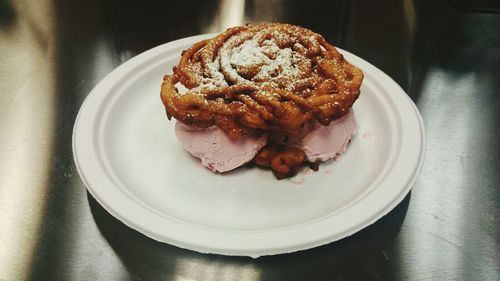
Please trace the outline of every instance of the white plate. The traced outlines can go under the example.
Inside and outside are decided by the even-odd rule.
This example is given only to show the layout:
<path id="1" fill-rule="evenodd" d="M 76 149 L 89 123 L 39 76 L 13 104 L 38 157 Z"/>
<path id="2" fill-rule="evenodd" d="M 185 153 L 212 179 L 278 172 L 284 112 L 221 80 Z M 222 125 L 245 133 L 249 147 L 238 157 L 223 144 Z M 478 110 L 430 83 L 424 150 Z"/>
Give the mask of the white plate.
<path id="1" fill-rule="evenodd" d="M 97 85 L 88 96 L 81 108 L 75 124 L 73 138 L 73 153 L 78 170 L 89 191 L 108 212 L 130 227 L 156 240 L 201 252 L 229 255 L 258 256 L 285 253 L 306 249 L 332 242 L 352 234 L 373 223 L 394 208 L 407 194 L 414 182 L 422 163 L 424 148 L 424 130 L 418 110 L 401 88 L 384 73 L 355 55 L 342 51 L 346 59 L 363 70 L 365 75 L 361 96 L 353 107 L 360 128 L 340 161 L 330 161 L 321 165 L 319 172 L 305 171 L 291 179 L 277 181 L 270 171 L 244 167 L 223 175 L 214 174 L 203 167 L 199 162 L 184 151 L 174 135 L 174 121 L 168 121 L 159 96 L 162 77 L 178 63 L 181 51 L 210 35 L 201 35 L 171 42 L 142 53 L 116 69 Z"/>

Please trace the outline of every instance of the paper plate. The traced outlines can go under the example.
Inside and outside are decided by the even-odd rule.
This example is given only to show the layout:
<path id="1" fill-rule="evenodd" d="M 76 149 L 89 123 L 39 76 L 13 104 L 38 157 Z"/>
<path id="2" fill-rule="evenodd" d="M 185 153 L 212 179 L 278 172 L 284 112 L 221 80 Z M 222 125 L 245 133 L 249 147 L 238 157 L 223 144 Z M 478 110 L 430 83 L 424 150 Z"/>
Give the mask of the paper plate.
<path id="1" fill-rule="evenodd" d="M 171 72 L 172 67 L 178 63 L 181 51 L 209 35 L 201 35 L 167 43 L 136 56 L 113 71 L 93 89 L 82 105 L 74 126 L 73 143 L 74 159 L 81 177 L 91 194 L 111 214 L 128 226 L 156 240 L 200 252 L 254 257 L 298 251 L 330 243 L 352 234 L 375 222 L 395 207 L 411 189 L 422 163 L 424 148 L 424 128 L 417 108 L 401 88 L 383 72 L 357 56 L 341 50 L 346 59 L 364 71 L 365 77 L 361 90 L 362 94 L 353 107 L 360 128 L 340 160 L 322 163 L 318 172 L 306 169 L 294 178 L 278 181 L 270 171 L 252 167 L 243 167 L 223 175 L 212 173 L 181 148 L 174 134 L 174 121 L 168 121 L 159 94 L 163 75 Z"/>

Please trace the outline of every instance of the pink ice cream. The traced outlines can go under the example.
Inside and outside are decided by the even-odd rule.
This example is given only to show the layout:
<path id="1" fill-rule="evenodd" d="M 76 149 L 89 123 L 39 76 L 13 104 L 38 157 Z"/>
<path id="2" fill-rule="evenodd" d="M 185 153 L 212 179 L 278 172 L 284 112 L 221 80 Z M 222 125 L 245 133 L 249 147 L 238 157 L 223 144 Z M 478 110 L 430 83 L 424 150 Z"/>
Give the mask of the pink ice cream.
<path id="1" fill-rule="evenodd" d="M 203 165 L 207 167 L 212 171 L 223 172 L 229 171 L 243 165 L 252 160 L 261 148 L 267 144 L 267 136 L 255 136 L 243 138 L 237 141 L 233 141 L 221 130 L 215 126 L 207 128 L 200 128 L 177 122 L 175 128 L 177 137 L 182 144 L 185 150 L 191 153 L 192 155 L 201 159 Z M 352 109 L 347 114 L 327 126 L 323 126 L 316 122 L 306 124 L 300 136 L 286 141 L 283 144 L 300 147 L 305 153 L 308 161 L 312 163 L 319 161 L 325 161 L 344 153 L 353 133 L 357 127 Z"/>
<path id="2" fill-rule="evenodd" d="M 190 126 L 177 121 L 175 127 L 176 136 L 183 146 L 185 150 L 191 153 L 192 155 L 201 159 L 203 165 L 215 172 L 225 172 L 236 168 L 252 160 L 260 149 L 267 143 L 267 136 L 254 136 L 240 139 L 236 141 L 231 140 L 222 130 L 215 126 L 207 128 L 199 128 L 194 126 Z"/>
<path id="3" fill-rule="evenodd" d="M 305 153 L 308 161 L 312 163 L 319 161 L 325 161 L 329 159 L 334 158 L 344 153 L 350 140 L 352 135 L 357 128 L 357 124 L 355 120 L 352 108 L 347 114 L 332 122 L 327 126 L 323 126 L 319 124 L 315 124 L 312 130 L 300 141 L 298 145 Z"/>

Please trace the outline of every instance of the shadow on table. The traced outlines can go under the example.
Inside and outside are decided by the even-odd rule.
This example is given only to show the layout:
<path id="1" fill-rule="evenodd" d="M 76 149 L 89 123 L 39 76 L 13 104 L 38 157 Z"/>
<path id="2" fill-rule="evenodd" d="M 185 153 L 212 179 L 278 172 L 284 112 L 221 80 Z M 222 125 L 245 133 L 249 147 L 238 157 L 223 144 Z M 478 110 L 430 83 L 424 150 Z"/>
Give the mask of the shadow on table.
<path id="1" fill-rule="evenodd" d="M 165 280 L 171 280 L 178 277 L 182 277 L 191 280 L 204 280 L 209 277 L 215 280 L 230 280 L 236 277 L 240 280 L 305 280 L 331 278 L 335 280 L 353 280 L 392 279 L 389 261 L 390 251 L 398 234 L 408 208 L 411 192 L 394 210 L 374 224 L 351 236 L 330 244 L 312 249 L 290 254 L 267 256 L 256 259 L 245 257 L 232 257 L 209 254 L 202 254 L 155 241 L 126 226 L 105 211 L 88 192 L 88 199 L 92 213 L 99 230 L 115 252 L 133 278 L 152 280 L 160 279 Z"/>

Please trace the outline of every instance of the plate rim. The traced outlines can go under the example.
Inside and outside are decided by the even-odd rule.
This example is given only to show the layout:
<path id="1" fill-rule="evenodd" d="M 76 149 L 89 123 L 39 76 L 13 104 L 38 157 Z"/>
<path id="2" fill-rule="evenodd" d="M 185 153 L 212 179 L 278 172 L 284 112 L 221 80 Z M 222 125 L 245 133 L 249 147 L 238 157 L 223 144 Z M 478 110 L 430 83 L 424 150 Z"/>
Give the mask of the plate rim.
<path id="1" fill-rule="evenodd" d="M 288 253 L 312 248 L 336 241 L 351 235 L 372 224 L 387 214 L 401 202 L 412 188 L 422 167 L 425 153 L 425 127 L 421 116 L 416 105 L 398 84 L 385 73 L 365 60 L 349 52 L 336 47 L 346 58 L 350 62 L 356 65 L 362 64 L 363 72 L 369 72 L 385 91 L 388 86 L 400 95 L 392 94 L 412 110 L 412 117 L 416 119 L 414 124 L 420 130 L 417 134 L 419 138 L 419 152 L 415 163 L 413 163 L 412 171 L 398 194 L 391 198 L 382 210 L 347 230 L 333 235 L 324 235 L 312 241 L 289 243 L 285 245 L 277 246 L 266 241 L 266 237 L 257 237 L 255 233 L 238 232 L 229 235 L 240 237 L 231 237 L 229 242 L 225 236 L 224 241 L 219 241 L 211 245 L 200 245 L 193 241 L 179 239 L 179 233 L 191 230 L 192 226 L 178 226 L 176 238 L 166 237 L 150 229 L 142 223 L 138 223 L 130 218 L 135 216 L 129 212 L 124 212 L 122 208 L 133 207 L 129 202 L 119 202 L 128 205 L 119 207 L 103 198 L 102 190 L 94 186 L 89 179 L 89 174 L 88 166 L 86 166 L 87 177 L 82 166 L 83 151 L 90 146 L 78 140 L 82 132 L 82 122 L 86 125 L 93 124 L 94 119 L 82 121 L 82 115 L 86 114 L 86 111 L 99 94 L 106 98 L 111 90 L 122 77 L 149 59 L 164 53 L 173 52 L 176 48 L 189 46 L 201 39 L 209 38 L 215 34 L 203 34 L 184 38 L 163 44 L 139 54 L 116 68 L 97 84 L 88 95 L 79 110 L 73 129 L 72 143 L 73 157 L 77 170 L 88 191 L 97 201 L 103 207 L 112 215 L 126 225 L 157 241 L 163 242 L 183 248 L 189 249 L 204 253 L 211 253 L 227 255 L 259 257 L 258 256 Z M 196 229 L 212 239 L 217 239 L 217 234 L 223 233 L 228 234 L 226 230 L 219 232 L 208 229 Z M 293 229 L 276 230 L 276 232 L 285 232 L 296 231 Z M 102 90 L 108 88 L 107 92 L 103 94 Z M 86 155 L 87 159 L 92 155 Z M 388 173 L 394 170 L 393 167 Z"/>

